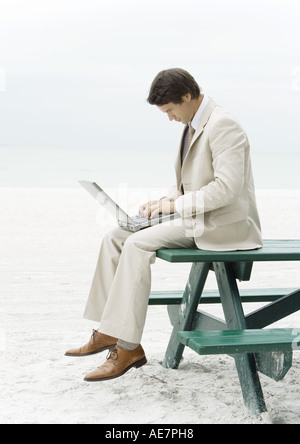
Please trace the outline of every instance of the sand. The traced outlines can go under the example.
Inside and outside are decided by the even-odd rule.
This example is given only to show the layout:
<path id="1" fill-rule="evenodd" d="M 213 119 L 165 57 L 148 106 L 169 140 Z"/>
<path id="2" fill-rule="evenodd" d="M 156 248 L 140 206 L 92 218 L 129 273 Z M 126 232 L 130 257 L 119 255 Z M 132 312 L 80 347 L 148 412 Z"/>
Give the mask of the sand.
<path id="1" fill-rule="evenodd" d="M 148 364 L 139 370 L 133 369 L 121 378 L 96 384 L 83 382 L 83 376 L 105 361 L 105 354 L 78 359 L 65 357 L 64 352 L 69 348 L 82 345 L 89 339 L 92 329 L 99 327 L 82 317 L 103 234 L 115 223 L 80 187 L 72 189 L 0 188 L 0 270 L 1 274 L 0 303 L 0 424 L 7 424 L 213 424 L 300 423 L 300 387 L 298 381 L 300 362 L 299 350 L 294 353 L 294 365 L 284 380 L 277 383 L 261 374 L 261 380 L 268 410 L 261 418 L 252 417 L 245 408 L 233 359 L 224 355 L 201 357 L 186 348 L 183 360 L 178 370 L 165 370 L 161 364 L 171 331 L 166 307 L 150 307 L 142 343 L 148 357 Z M 288 191 L 257 191 L 258 204 L 262 221 L 264 238 L 300 238 L 300 190 Z M 299 287 L 299 264 L 288 263 L 266 264 L 255 264 L 251 282 L 241 284 L 241 288 L 265 286 Z M 180 289 L 185 287 L 190 265 L 172 265 L 159 260 L 153 267 L 153 289 Z M 300 321 L 298 313 L 273 325 L 285 327 L 299 327 Z M 149 191 L 129 190 L 132 197 L 129 208 L 138 203 Z M 213 272 L 209 277 L 207 288 L 216 288 Z M 221 316 L 220 306 L 208 307 L 211 313 Z M 251 311 L 257 307 L 252 304 L 246 308 Z"/>

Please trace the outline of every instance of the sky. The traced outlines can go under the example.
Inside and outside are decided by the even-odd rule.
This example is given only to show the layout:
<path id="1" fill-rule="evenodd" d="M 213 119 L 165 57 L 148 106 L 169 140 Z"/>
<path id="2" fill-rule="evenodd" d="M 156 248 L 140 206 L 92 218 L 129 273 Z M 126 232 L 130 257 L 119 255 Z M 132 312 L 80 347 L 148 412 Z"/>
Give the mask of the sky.
<path id="1" fill-rule="evenodd" d="M 236 115 L 247 132 L 254 153 L 298 153 L 300 141 L 299 113 L 300 109 L 300 0 L 148 0 L 0 0 L 0 147 L 19 147 L 39 149 L 42 156 L 63 148 L 84 154 L 84 150 L 93 149 L 103 153 L 111 153 L 139 151 L 140 161 L 152 158 L 154 153 L 163 150 L 170 154 L 176 151 L 183 125 L 168 120 L 157 108 L 149 105 L 146 100 L 152 80 L 161 69 L 180 67 L 189 71 L 207 94 Z"/>

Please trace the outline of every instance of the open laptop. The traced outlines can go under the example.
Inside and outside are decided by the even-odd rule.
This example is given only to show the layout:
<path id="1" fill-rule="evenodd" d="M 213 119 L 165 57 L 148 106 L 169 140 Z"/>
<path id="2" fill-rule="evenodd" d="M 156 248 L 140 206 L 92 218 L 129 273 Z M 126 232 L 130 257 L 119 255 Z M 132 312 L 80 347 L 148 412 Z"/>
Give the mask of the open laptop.
<path id="1" fill-rule="evenodd" d="M 176 219 L 180 217 L 179 213 L 168 214 L 164 215 L 158 215 L 152 219 L 145 218 L 140 215 L 133 216 L 129 216 L 99 185 L 94 182 L 86 181 L 79 181 L 80 185 L 85 189 L 103 206 L 107 209 L 107 211 L 115 217 L 120 227 L 135 232 L 148 227 L 162 223 L 168 221 Z"/>

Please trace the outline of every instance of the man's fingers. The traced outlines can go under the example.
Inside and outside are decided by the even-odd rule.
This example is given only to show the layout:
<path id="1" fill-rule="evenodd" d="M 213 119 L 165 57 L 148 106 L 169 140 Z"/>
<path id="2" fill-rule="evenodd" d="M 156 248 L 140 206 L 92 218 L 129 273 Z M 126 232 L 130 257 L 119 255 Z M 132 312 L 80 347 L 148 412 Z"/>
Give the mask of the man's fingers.
<path id="1" fill-rule="evenodd" d="M 149 217 L 150 213 L 151 203 L 149 202 L 144 204 L 139 207 L 139 212 L 141 216 L 145 217 Z"/>
<path id="2" fill-rule="evenodd" d="M 160 209 L 158 208 L 159 209 L 155 209 L 155 210 L 151 212 L 150 219 L 152 219 L 156 216 L 160 214 Z"/>
<path id="3" fill-rule="evenodd" d="M 173 213 L 174 211 L 174 203 L 169 200 L 161 200 L 159 201 L 151 201 L 146 204 L 140 206 L 140 214 L 144 217 L 150 218 L 151 219 L 158 215 L 162 213 L 167 214 Z"/>
<path id="4" fill-rule="evenodd" d="M 148 217 L 149 218 L 151 214 L 153 206 L 154 207 L 156 207 L 154 206 L 160 202 L 156 200 L 154 200 L 143 204 L 139 207 L 139 211 L 140 215 L 144 217 Z"/>
<path id="5" fill-rule="evenodd" d="M 140 205 L 139 208 L 139 213 L 142 217 L 143 216 L 146 208 L 146 204 L 142 204 L 144 205 Z"/>
<path id="6" fill-rule="evenodd" d="M 159 203 L 153 203 L 147 207 L 146 212 L 146 217 L 150 218 L 150 219 L 154 217 L 155 214 L 159 214 Z"/>

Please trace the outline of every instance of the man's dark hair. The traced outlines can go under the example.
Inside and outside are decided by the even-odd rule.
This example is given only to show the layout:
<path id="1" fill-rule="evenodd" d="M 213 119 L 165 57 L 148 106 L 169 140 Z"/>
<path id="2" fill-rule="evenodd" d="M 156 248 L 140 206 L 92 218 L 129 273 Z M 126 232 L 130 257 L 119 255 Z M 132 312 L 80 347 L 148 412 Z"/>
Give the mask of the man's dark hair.
<path id="1" fill-rule="evenodd" d="M 147 101 L 152 105 L 162 106 L 171 102 L 176 104 L 180 104 L 183 102 L 182 97 L 188 93 L 190 93 L 192 99 L 197 99 L 201 93 L 200 87 L 192 76 L 185 70 L 178 68 L 172 68 L 174 69 L 163 70 L 156 76 L 152 83 Z"/>

